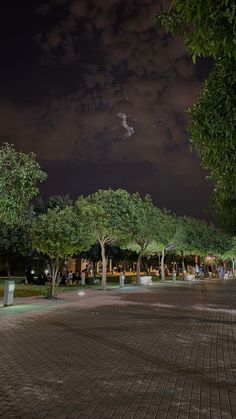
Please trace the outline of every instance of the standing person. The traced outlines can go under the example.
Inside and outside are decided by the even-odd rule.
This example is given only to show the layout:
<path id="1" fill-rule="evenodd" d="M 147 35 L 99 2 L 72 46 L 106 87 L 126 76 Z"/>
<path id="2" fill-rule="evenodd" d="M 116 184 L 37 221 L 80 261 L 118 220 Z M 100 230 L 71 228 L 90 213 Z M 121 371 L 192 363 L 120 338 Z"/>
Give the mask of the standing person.
<path id="1" fill-rule="evenodd" d="M 198 278 L 199 272 L 200 269 L 198 264 L 196 264 L 195 267 L 195 274 L 196 278 Z"/>
<path id="2" fill-rule="evenodd" d="M 219 268 L 219 272 L 218 270 L 219 274 L 219 276 L 221 280 L 223 280 L 225 276 L 225 270 L 223 265 L 222 264 Z"/>
<path id="3" fill-rule="evenodd" d="M 68 275 L 68 281 L 71 286 L 73 279 L 73 271 L 71 270 Z"/>
<path id="4" fill-rule="evenodd" d="M 85 285 L 86 274 L 84 269 L 81 274 L 81 285 L 85 286 L 83 285 Z"/>
<path id="5" fill-rule="evenodd" d="M 203 265 L 200 265 L 199 271 L 200 279 L 204 279 L 204 269 Z"/>

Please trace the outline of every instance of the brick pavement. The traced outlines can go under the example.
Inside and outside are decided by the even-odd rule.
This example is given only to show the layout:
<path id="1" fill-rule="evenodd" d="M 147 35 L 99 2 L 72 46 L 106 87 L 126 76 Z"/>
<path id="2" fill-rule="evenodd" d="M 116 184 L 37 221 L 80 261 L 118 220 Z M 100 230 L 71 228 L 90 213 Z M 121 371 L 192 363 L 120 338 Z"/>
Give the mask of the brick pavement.
<path id="1" fill-rule="evenodd" d="M 34 298 L 27 299 L 27 304 L 9 308 L 0 308 L 0 418 L 94 418 L 124 418 L 193 419 L 197 418 L 222 419 L 236 418 L 236 354 L 235 350 L 236 334 L 236 284 L 232 282 L 222 283 L 218 282 L 202 283 L 159 284 L 150 288 L 132 287 L 104 292 L 86 289 L 84 297 L 75 292 L 63 295 L 58 301 L 49 302 Z"/>

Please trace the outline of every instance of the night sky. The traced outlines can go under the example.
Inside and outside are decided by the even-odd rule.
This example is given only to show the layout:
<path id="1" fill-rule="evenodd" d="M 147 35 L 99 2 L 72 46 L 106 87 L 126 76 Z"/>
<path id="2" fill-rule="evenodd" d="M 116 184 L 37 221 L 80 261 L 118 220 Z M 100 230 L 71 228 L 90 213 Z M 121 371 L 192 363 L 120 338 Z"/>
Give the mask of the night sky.
<path id="1" fill-rule="evenodd" d="M 205 178 L 207 174 L 201 167 L 198 159 L 188 144 L 187 119 L 183 109 L 194 103 L 201 90 L 203 80 L 210 68 L 209 63 L 202 61 L 194 65 L 188 56 L 182 40 L 167 35 L 164 30 L 155 28 L 155 15 L 161 4 L 156 0 L 91 0 L 9 1 L 3 0 L 1 4 L 0 39 L 1 60 L 0 73 L 0 139 L 15 144 L 17 149 L 35 152 L 42 166 L 48 172 L 49 178 L 41 187 L 42 196 L 70 193 L 72 197 L 93 192 L 99 188 L 120 187 L 143 194 L 149 193 L 158 206 L 163 206 L 180 214 L 204 217 L 203 209 L 207 206 L 212 186 Z"/>

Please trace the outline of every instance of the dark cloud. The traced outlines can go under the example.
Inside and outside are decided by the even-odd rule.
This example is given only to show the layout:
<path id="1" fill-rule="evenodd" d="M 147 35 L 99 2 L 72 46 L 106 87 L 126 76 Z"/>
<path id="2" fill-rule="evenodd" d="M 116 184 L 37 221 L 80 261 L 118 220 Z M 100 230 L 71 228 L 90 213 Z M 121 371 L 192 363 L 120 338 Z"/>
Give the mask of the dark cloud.
<path id="1" fill-rule="evenodd" d="M 45 165 L 60 164 L 60 177 L 67 163 L 78 169 L 68 169 L 72 173 L 86 173 L 87 180 L 83 180 L 89 191 L 95 187 L 88 187 L 88 180 L 92 183 L 92 173 L 95 177 L 94 185 L 102 187 L 117 185 L 144 192 L 151 192 L 153 196 L 167 197 L 166 188 L 170 188 L 170 194 L 178 189 L 178 195 L 187 194 L 189 200 L 196 201 L 197 191 L 203 188 L 205 198 L 208 190 L 204 182 L 204 174 L 195 155 L 190 152 L 188 143 L 187 122 L 184 109 L 194 103 L 201 89 L 203 74 L 207 73 L 209 66 L 205 64 L 194 66 L 187 55 L 182 39 L 168 37 L 162 29 L 155 28 L 155 15 L 161 2 L 149 0 L 132 0 L 128 2 L 120 0 L 93 0 L 89 1 L 75 0 L 68 1 L 55 0 L 46 2 L 37 1 L 25 19 L 25 36 L 31 58 L 21 65 L 22 71 L 16 70 L 14 81 L 16 88 L 12 89 L 12 80 L 8 79 L 4 93 L 0 99 L 0 137 L 27 151 L 34 151 Z M 106 179 L 106 167 L 115 168 Z M 16 34 L 22 30 L 16 21 Z M 15 54 L 16 64 L 20 61 Z"/>

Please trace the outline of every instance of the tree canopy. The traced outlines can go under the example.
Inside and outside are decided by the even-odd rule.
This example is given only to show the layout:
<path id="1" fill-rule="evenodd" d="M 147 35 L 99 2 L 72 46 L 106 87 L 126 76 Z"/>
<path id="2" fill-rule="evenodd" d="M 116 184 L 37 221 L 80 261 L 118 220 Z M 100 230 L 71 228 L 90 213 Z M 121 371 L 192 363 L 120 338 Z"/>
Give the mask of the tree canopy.
<path id="1" fill-rule="evenodd" d="M 38 183 L 39 183 L 46 179 L 46 173 L 42 171 L 39 165 L 36 161 L 34 153 L 25 153 L 16 151 L 13 145 L 5 143 L 0 148 L 0 221 L 12 226 L 19 225 L 24 221 L 29 204 L 31 200 L 38 192 Z"/>
<path id="2" fill-rule="evenodd" d="M 235 129 L 236 117 L 236 9 L 233 1 L 223 0 L 173 0 L 168 10 L 162 10 L 157 16 L 157 22 L 163 25 L 170 33 L 183 37 L 187 48 L 194 62 L 199 57 L 212 57 L 215 61 L 213 69 L 207 80 L 197 103 L 188 112 L 190 119 L 190 141 L 200 157 L 204 167 L 210 171 L 210 177 L 215 187 L 212 207 L 215 211 L 223 228 L 234 234 L 236 233 L 236 137 Z"/>
<path id="3" fill-rule="evenodd" d="M 178 220 L 176 216 L 168 210 L 156 208 L 156 240 L 159 244 L 160 247 L 166 249 L 166 250 L 170 249 L 174 249 L 176 246 L 176 238 L 175 240 L 176 231 Z"/>
<path id="4" fill-rule="evenodd" d="M 224 259 L 236 259 L 236 236 L 234 236 L 230 238 L 228 248 L 223 251 L 222 250 L 221 257 Z"/>
<path id="5" fill-rule="evenodd" d="M 157 250 L 160 250 L 162 255 L 161 262 L 161 272 L 162 280 L 165 281 L 165 275 L 164 262 L 165 256 L 168 251 L 172 251 L 176 249 L 176 230 L 178 221 L 176 215 L 167 210 L 156 208 L 155 226 L 156 238 Z"/>
<path id="6" fill-rule="evenodd" d="M 77 211 L 72 207 L 69 206 L 63 209 L 56 208 L 47 210 L 48 212 L 39 215 L 32 220 L 31 231 L 32 244 L 35 249 L 48 257 L 51 263 L 51 266 L 53 285 L 52 295 L 54 295 L 54 289 L 57 276 L 60 265 L 66 258 L 75 254 L 80 250 L 87 250 L 91 245 L 90 237 L 87 233 L 86 225 L 81 223 L 78 217 Z"/>
<path id="7" fill-rule="evenodd" d="M 222 220 L 229 231 L 236 234 L 236 133 L 235 129 L 236 125 L 236 62 L 231 62 L 224 59 L 219 59 L 216 63 L 212 72 L 206 82 L 202 93 L 196 105 L 188 110 L 190 121 L 190 140 L 201 159 L 203 166 L 210 171 L 210 177 L 214 184 L 214 206 L 216 213 Z"/>
<path id="8" fill-rule="evenodd" d="M 212 225 L 207 224 L 205 221 L 196 219 L 189 217 L 179 217 L 177 226 L 175 240 L 176 238 L 176 247 L 185 254 L 193 254 L 201 256 L 214 255 L 220 255 L 226 250 L 229 245 L 229 240 L 227 236 L 222 233 Z"/>
<path id="9" fill-rule="evenodd" d="M 126 230 L 126 242 L 125 247 L 138 253 L 137 274 L 137 283 L 140 284 L 140 273 L 141 261 L 142 257 L 148 250 L 151 244 L 154 240 L 156 235 L 155 228 L 155 219 L 156 215 L 155 208 L 149 195 L 147 195 L 143 198 L 137 193 L 130 195 L 129 218 L 129 223 L 125 226 Z M 132 240 L 129 243 L 128 240 Z"/>
<path id="10" fill-rule="evenodd" d="M 157 14 L 157 19 L 168 31 L 174 35 L 179 35 L 184 38 L 187 48 L 194 61 L 199 56 L 217 58 L 223 56 L 228 57 L 232 59 L 236 59 L 236 50 L 235 13 L 235 6 L 233 1 L 225 0 L 173 0 L 168 10 L 162 10 Z"/>
<path id="11" fill-rule="evenodd" d="M 102 288 L 106 289 L 106 261 L 105 246 L 108 244 L 118 244 L 127 238 L 127 226 L 131 222 L 129 217 L 130 199 L 130 194 L 125 190 L 119 189 L 115 190 L 110 189 L 106 190 L 99 190 L 90 196 L 84 197 L 79 197 L 76 203 L 80 214 L 84 222 L 88 224 L 94 243 L 98 241 L 101 247 L 102 262 L 103 266 L 102 283 Z"/>

